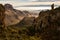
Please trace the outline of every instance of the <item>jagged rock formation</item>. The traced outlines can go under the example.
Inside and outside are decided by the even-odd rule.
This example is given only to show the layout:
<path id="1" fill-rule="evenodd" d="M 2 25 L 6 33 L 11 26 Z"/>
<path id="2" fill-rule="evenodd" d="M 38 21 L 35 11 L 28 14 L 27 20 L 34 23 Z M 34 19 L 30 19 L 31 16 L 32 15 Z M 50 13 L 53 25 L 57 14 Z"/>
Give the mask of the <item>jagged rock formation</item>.
<path id="1" fill-rule="evenodd" d="M 8 26 L 7 29 L 0 27 L 0 40 L 60 40 L 60 7 L 57 8 L 52 11 L 52 10 L 41 11 L 39 14 L 38 18 L 31 17 L 33 18 L 29 17 L 24 17 L 23 20 L 21 20 L 21 22 L 14 26 Z M 5 20 L 7 23 L 12 20 L 16 20 L 16 19 L 20 20 L 20 19 L 15 17 L 17 15 L 19 15 L 14 12 L 18 12 L 14 9 L 12 9 L 12 13 L 10 8 L 9 10 L 9 12 L 7 9 L 6 13 L 7 11 L 6 16 L 7 20 L 6 18 Z M 28 27 L 17 27 L 21 25 L 21 24 L 26 25 L 28 25 Z M 17 13 L 22 13 L 20 11 Z M 13 12 L 13 10 L 14 10 L 14 11 Z M 10 13 L 10 14 L 9 15 L 9 13 Z M 16 14 L 16 15 L 15 16 L 15 14 Z M 13 18 L 12 19 L 12 17 L 13 17 Z M 7 21 L 8 20 L 10 21 Z M 12 23 L 12 22 L 11 21 L 11 23 Z M 31 22 L 31 23 L 30 24 L 30 22 Z M 31 26 L 30 27 L 30 25 L 31 25 Z"/>
<path id="2" fill-rule="evenodd" d="M 38 31 L 41 36 L 42 39 L 45 40 L 60 40 L 59 37 L 60 39 L 60 33 L 59 35 L 60 31 L 60 7 L 57 8 L 53 10 L 50 10 L 42 11 L 39 13 L 39 17 L 35 19 L 35 25 L 34 26 L 36 31 Z"/>
<path id="3" fill-rule="evenodd" d="M 17 10 L 13 8 L 13 6 L 11 4 L 5 4 L 4 6 L 5 6 L 5 9 L 6 9 L 5 14 L 6 16 L 5 16 L 5 24 L 7 27 L 8 25 L 13 25 L 19 23 L 24 17 L 33 17 L 33 16 L 31 16 L 33 14 L 27 11 L 21 11 L 21 10 Z M 34 17 L 35 17 L 35 16 Z"/>
<path id="4" fill-rule="evenodd" d="M 7 26 L 8 25 L 12 25 L 17 23 L 25 17 L 23 15 L 25 14 L 21 11 L 17 10 L 12 7 L 12 5 L 8 4 L 6 4 L 4 5 L 6 10 L 5 13 L 6 14 L 5 17 L 5 25 Z"/>
<path id="5" fill-rule="evenodd" d="M 9 4 L 6 4 L 4 5 L 6 9 L 11 9 L 9 10 L 13 9 L 13 6 Z"/>

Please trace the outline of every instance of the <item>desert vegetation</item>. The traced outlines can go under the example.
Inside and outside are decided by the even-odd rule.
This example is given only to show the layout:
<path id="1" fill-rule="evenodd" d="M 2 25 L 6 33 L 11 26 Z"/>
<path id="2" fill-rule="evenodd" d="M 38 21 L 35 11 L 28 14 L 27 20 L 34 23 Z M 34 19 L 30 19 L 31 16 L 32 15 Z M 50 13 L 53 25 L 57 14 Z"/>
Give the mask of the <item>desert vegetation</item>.
<path id="1" fill-rule="evenodd" d="M 20 21 L 22 22 L 14 25 L 8 26 L 7 26 L 5 30 L 5 28 L 1 26 L 1 23 L 0 26 L 0 40 L 60 40 L 60 7 L 54 9 L 53 8 L 50 10 L 42 11 L 40 12 L 38 17 L 33 19 L 34 20 L 28 19 L 30 20 L 26 19 L 22 21 Z M 30 26 L 29 24 L 30 22 Z M 20 27 L 20 25 L 21 25 L 21 26 Z M 25 26 L 22 26 L 23 25 Z M 26 26 L 27 25 L 29 26 Z"/>

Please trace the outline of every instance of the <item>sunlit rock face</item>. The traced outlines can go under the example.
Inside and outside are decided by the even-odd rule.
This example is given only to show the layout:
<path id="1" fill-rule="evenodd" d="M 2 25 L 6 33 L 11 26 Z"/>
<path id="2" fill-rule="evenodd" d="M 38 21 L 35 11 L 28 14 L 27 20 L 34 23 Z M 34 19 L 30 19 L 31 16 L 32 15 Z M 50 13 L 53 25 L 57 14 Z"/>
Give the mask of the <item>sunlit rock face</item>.
<path id="1" fill-rule="evenodd" d="M 4 5 L 6 10 L 5 13 L 6 14 L 5 19 L 5 24 L 8 25 L 12 25 L 17 23 L 25 17 L 23 16 L 24 14 L 22 11 L 14 9 L 12 6 L 13 5 L 7 4 L 6 4 Z"/>
<path id="2" fill-rule="evenodd" d="M 16 24 L 20 22 L 24 17 L 36 17 L 36 15 L 37 13 L 34 14 L 33 12 L 25 11 L 27 10 L 23 11 L 14 9 L 12 5 L 10 4 L 6 4 L 4 5 L 5 7 L 5 11 L 6 9 L 5 14 L 5 22 L 6 26 Z"/>

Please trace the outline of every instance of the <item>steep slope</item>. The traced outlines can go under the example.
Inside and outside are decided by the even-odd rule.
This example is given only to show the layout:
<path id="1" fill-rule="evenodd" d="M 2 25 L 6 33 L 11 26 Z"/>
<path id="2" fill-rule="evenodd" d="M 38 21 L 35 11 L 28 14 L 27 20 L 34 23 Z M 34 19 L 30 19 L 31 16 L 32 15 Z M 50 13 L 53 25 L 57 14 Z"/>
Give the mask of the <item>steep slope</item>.
<path id="1" fill-rule="evenodd" d="M 23 27 L 27 27 L 32 26 L 34 21 L 35 17 L 24 17 L 23 20 L 22 20 L 18 23 L 13 26 L 16 26 Z"/>
<path id="2" fill-rule="evenodd" d="M 7 4 L 4 5 L 6 10 L 5 15 L 6 13 L 5 21 L 6 25 L 12 25 L 17 23 L 24 18 L 25 15 L 22 11 L 14 9 L 12 6 L 13 5 Z"/>
<path id="3" fill-rule="evenodd" d="M 36 19 L 34 24 L 36 24 L 34 26 L 36 31 L 39 32 L 40 35 L 43 40 L 60 40 L 59 37 L 60 39 L 60 33 L 59 35 L 60 31 L 60 7 L 57 8 L 53 10 L 50 10 L 42 11 L 39 13 L 39 17 L 37 18 Z"/>
<path id="4" fill-rule="evenodd" d="M 25 11 L 27 10 L 23 11 L 14 9 L 12 5 L 10 4 L 6 4 L 4 5 L 6 10 L 5 13 L 6 17 L 5 15 L 5 22 L 6 26 L 11 25 L 17 24 L 18 23 L 25 17 L 36 17 L 37 13 L 34 14 L 33 12 Z"/>

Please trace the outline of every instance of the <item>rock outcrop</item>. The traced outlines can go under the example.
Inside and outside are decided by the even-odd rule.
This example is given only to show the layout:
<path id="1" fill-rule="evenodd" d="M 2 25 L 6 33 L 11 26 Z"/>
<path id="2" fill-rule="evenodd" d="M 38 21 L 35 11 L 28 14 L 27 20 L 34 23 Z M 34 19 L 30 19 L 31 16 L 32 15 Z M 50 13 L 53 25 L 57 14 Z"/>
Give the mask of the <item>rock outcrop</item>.
<path id="1" fill-rule="evenodd" d="M 33 14 L 28 11 L 23 11 L 12 8 L 14 7 L 10 4 L 5 4 L 4 6 L 6 10 L 5 13 L 5 24 L 6 26 L 11 25 L 13 25 L 18 23 L 22 20 L 23 20 L 24 17 L 36 17 L 31 15 L 35 15 Z"/>
<path id="2" fill-rule="evenodd" d="M 13 5 L 7 4 L 4 5 L 6 10 L 5 13 L 6 14 L 5 17 L 5 24 L 8 25 L 12 25 L 17 23 L 24 18 L 24 13 L 22 11 L 14 9 L 12 6 Z"/>
<path id="3" fill-rule="evenodd" d="M 34 26 L 36 31 L 39 32 L 42 37 L 40 37 L 44 40 L 60 40 L 59 37 L 60 39 L 60 33 L 59 35 L 60 31 L 60 7 L 57 8 L 53 10 L 50 10 L 42 11 L 39 13 L 39 17 L 35 19 L 35 25 Z"/>

